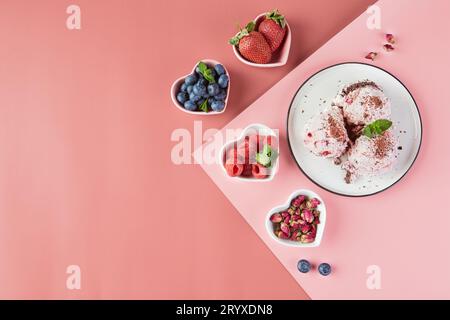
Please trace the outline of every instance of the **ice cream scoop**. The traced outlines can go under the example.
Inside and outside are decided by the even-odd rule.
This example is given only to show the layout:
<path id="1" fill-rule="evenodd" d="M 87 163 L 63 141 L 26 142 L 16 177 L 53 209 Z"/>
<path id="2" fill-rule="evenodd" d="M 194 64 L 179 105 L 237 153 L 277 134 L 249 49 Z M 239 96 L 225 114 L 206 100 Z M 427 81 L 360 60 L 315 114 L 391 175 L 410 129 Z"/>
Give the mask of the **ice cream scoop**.
<path id="1" fill-rule="evenodd" d="M 382 89 L 375 83 L 373 81 L 365 80 L 348 85 L 341 90 L 334 100 L 333 104 L 342 108 L 344 117 L 350 125 L 364 125 L 372 122 L 377 119 L 385 118 L 389 118 L 391 113 L 391 107 L 389 99 L 385 95 Z"/>
<path id="2" fill-rule="evenodd" d="M 372 176 L 386 172 L 390 170 L 395 162 L 397 153 L 397 142 L 392 129 L 390 129 L 377 136 L 370 138 L 362 134 L 350 149 L 348 153 L 348 159 L 342 164 L 342 168 L 347 172 L 345 179 L 346 183 L 351 183 L 361 176 Z"/>
<path id="3" fill-rule="evenodd" d="M 345 126 L 342 111 L 339 107 L 331 105 L 321 112 L 316 115 L 307 122 L 304 128 L 304 136 L 303 138 L 305 146 L 315 155 L 329 158 L 336 158 L 342 155 L 346 151 L 349 141 L 349 140 Z"/>

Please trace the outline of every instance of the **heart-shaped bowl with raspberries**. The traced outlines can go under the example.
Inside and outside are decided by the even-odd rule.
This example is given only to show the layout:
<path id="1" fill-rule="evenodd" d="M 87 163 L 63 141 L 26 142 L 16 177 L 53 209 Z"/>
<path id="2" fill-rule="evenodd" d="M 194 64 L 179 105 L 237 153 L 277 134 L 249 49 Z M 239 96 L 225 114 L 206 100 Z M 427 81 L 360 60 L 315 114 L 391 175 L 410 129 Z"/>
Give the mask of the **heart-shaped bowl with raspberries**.
<path id="1" fill-rule="evenodd" d="M 285 24 L 286 32 L 283 40 L 280 46 L 276 51 L 272 52 L 272 57 L 269 63 L 256 63 L 249 60 L 244 57 L 239 50 L 237 45 L 232 45 L 233 51 L 238 60 L 245 64 L 256 67 L 263 68 L 270 68 L 283 66 L 287 63 L 289 55 L 291 44 L 291 30 L 289 24 L 285 18 Z M 255 26 L 255 30 L 258 30 L 258 28 L 261 23 L 265 18 L 268 13 L 262 13 L 254 19 Z M 238 36 L 239 32 L 235 35 Z"/>
<path id="2" fill-rule="evenodd" d="M 267 126 L 260 124 L 251 124 L 242 131 L 238 139 L 225 143 L 218 155 L 219 155 L 218 162 L 221 166 L 225 174 L 232 179 L 243 181 L 260 182 L 271 181 L 277 173 L 279 164 L 278 158 L 279 154 L 279 149 L 278 136 L 276 132 Z"/>
<path id="3" fill-rule="evenodd" d="M 291 194 L 287 201 L 284 205 L 278 206 L 269 211 L 266 218 L 266 229 L 270 236 L 276 241 L 284 245 L 294 247 L 316 247 L 320 245 L 323 236 L 326 220 L 326 208 L 323 200 L 315 192 L 305 189 L 299 189 Z"/>
<path id="4" fill-rule="evenodd" d="M 201 115 L 215 115 L 224 113 L 226 109 L 229 97 L 231 84 L 228 70 L 218 61 L 210 59 L 201 59 L 194 67 L 191 73 L 181 77 L 174 81 L 171 87 L 171 98 L 174 105 L 182 111 L 190 114 Z"/>

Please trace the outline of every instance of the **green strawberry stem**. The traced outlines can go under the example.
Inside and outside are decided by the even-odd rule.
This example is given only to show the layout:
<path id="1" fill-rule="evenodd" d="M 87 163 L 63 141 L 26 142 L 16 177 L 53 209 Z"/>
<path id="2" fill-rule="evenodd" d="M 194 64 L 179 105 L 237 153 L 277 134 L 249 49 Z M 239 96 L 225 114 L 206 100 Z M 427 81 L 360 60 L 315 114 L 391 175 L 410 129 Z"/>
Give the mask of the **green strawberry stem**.
<path id="1" fill-rule="evenodd" d="M 274 10 L 266 14 L 266 18 L 274 21 L 283 28 L 285 28 L 286 24 L 284 16 L 279 13 L 278 9 L 274 9 Z"/>
<path id="2" fill-rule="evenodd" d="M 254 31 L 255 27 L 255 21 L 250 21 L 242 30 L 240 26 L 238 26 L 240 31 L 239 31 L 237 35 L 230 39 L 229 42 L 230 44 L 235 46 L 239 44 L 239 42 L 243 37 L 248 36 L 250 32 Z"/>

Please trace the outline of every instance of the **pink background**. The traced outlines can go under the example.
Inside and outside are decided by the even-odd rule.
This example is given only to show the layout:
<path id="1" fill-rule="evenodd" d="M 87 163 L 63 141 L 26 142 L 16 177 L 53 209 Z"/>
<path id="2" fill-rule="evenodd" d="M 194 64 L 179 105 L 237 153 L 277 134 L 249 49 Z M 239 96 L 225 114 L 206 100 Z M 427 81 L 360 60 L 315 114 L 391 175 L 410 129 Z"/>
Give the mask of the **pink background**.
<path id="1" fill-rule="evenodd" d="M 450 117 L 448 79 L 450 72 L 450 50 L 448 35 L 443 34 L 444 30 L 450 30 L 448 15 L 450 11 L 450 2 L 445 0 L 433 1 L 384 0 L 377 3 L 381 10 L 381 30 L 370 30 L 365 26 L 368 15 L 364 14 L 332 39 L 288 75 L 229 124 L 225 128 L 241 128 L 256 122 L 263 123 L 273 128 L 279 128 L 281 133 L 280 152 L 280 171 L 272 182 L 258 184 L 238 183 L 224 175 L 219 165 L 203 166 L 206 171 L 247 221 L 312 299 L 344 298 L 365 299 L 378 299 L 407 298 L 411 299 L 450 298 L 450 272 L 449 234 L 450 216 L 445 202 L 450 192 L 450 172 L 447 168 L 450 161 L 450 150 L 448 142 L 447 122 Z M 424 132 L 421 152 L 411 171 L 396 185 L 382 193 L 367 198 L 351 198 L 334 195 L 321 189 L 308 180 L 299 170 L 289 154 L 285 133 L 286 114 L 291 100 L 299 86 L 311 75 L 324 67 L 341 62 L 350 61 L 368 62 L 363 57 L 371 50 L 381 52 L 374 64 L 392 72 L 410 89 L 416 100 L 422 116 Z M 327 222 L 322 243 L 319 248 L 291 248 L 276 243 L 268 234 L 265 228 L 265 216 L 270 209 L 286 202 L 287 197 L 295 190 L 300 188 L 311 189 L 321 195 L 327 206 Z M 296 266 L 297 260 L 305 258 L 315 263 L 330 262 L 334 269 L 332 276 L 323 279 L 317 272 L 305 275 L 298 272 Z M 366 285 L 367 267 L 375 264 L 381 268 L 381 290 L 369 290 Z M 397 39 L 396 50 L 386 54 L 382 48 L 385 33 L 393 33 Z"/>
<path id="2" fill-rule="evenodd" d="M 193 120 L 203 119 L 203 128 L 221 128 L 269 88 L 361 13 L 372 0 L 272 1 L 199 1 L 119 1 L 108 0 L 46 1 L 2 0 L 0 7 L 0 147 L 0 298 L 308 298 L 304 292 L 245 222 L 199 166 L 176 166 L 171 163 L 170 152 L 175 143 L 169 140 L 175 128 L 193 129 Z M 236 60 L 226 40 L 236 32 L 236 22 L 245 23 L 256 15 L 276 6 L 287 15 L 293 31 L 293 43 L 289 62 L 285 67 L 269 70 L 259 70 L 243 65 Z M 227 111 L 221 116 L 204 118 L 186 115 L 172 106 L 168 91 L 173 80 L 190 70 L 197 59 L 208 57 L 222 61 L 230 69 L 234 88 Z M 82 30 L 70 32 L 66 27 L 66 7 L 73 2 L 82 8 Z M 82 271 L 82 290 L 66 290 L 66 266 L 78 264 Z"/>

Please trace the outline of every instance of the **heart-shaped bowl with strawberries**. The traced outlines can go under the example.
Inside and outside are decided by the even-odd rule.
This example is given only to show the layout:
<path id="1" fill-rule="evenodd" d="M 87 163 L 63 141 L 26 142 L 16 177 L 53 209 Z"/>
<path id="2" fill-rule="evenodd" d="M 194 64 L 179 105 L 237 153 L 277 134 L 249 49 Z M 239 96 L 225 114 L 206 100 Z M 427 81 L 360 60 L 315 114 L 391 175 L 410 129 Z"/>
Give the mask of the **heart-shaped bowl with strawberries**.
<path id="1" fill-rule="evenodd" d="M 267 126 L 260 124 L 251 124 L 244 129 L 237 140 L 230 141 L 224 144 L 219 154 L 218 162 L 221 166 L 225 174 L 231 178 L 241 181 L 262 182 L 271 181 L 277 173 L 279 164 L 278 158 L 279 152 L 278 136 L 276 132 Z"/>
<path id="2" fill-rule="evenodd" d="M 323 200 L 317 194 L 310 190 L 304 189 L 299 189 L 292 193 L 285 204 L 276 207 L 270 210 L 266 218 L 266 227 L 267 231 L 272 238 L 279 243 L 287 246 L 296 247 L 316 247 L 320 245 L 323 236 L 326 220 L 326 208 Z"/>
<path id="3" fill-rule="evenodd" d="M 283 40 L 279 48 L 274 52 L 272 52 L 272 57 L 269 63 L 256 63 L 249 60 L 244 57 L 239 50 L 237 45 L 232 46 L 234 53 L 238 60 L 245 64 L 256 67 L 263 68 L 270 68 L 283 66 L 287 63 L 289 55 L 291 44 L 291 30 L 289 24 L 285 18 L 285 24 L 286 32 Z M 263 13 L 254 18 L 255 26 L 255 30 L 258 30 L 259 26 L 263 20 L 265 20 L 267 13 Z M 238 36 L 239 32 L 235 35 Z"/>
<path id="4" fill-rule="evenodd" d="M 175 80 L 171 87 L 171 98 L 173 103 L 177 108 L 186 113 L 198 115 L 215 115 L 224 113 L 226 109 L 229 97 L 231 84 L 231 80 L 230 75 L 227 69 L 219 62 L 215 60 L 211 59 L 202 59 L 193 67 L 192 72 Z M 199 105 L 199 101 L 195 101 L 196 105 L 195 110 L 188 110 L 181 102 L 177 100 L 177 95 L 180 94 L 182 86 L 183 86 L 188 76 L 195 75 L 198 77 L 196 70 L 200 62 L 202 62 L 209 68 L 215 69 L 213 68 L 217 65 L 221 65 L 223 67 L 222 74 L 227 76 L 227 86 L 224 88 L 219 88 L 221 94 L 226 94 L 223 100 L 223 105 L 221 109 L 217 111 L 211 110 L 211 106 L 208 102 L 208 98 L 206 98 L 207 103 L 206 107 L 208 111 L 206 112 L 201 109 Z M 195 84 L 191 85 L 195 87 Z"/>

